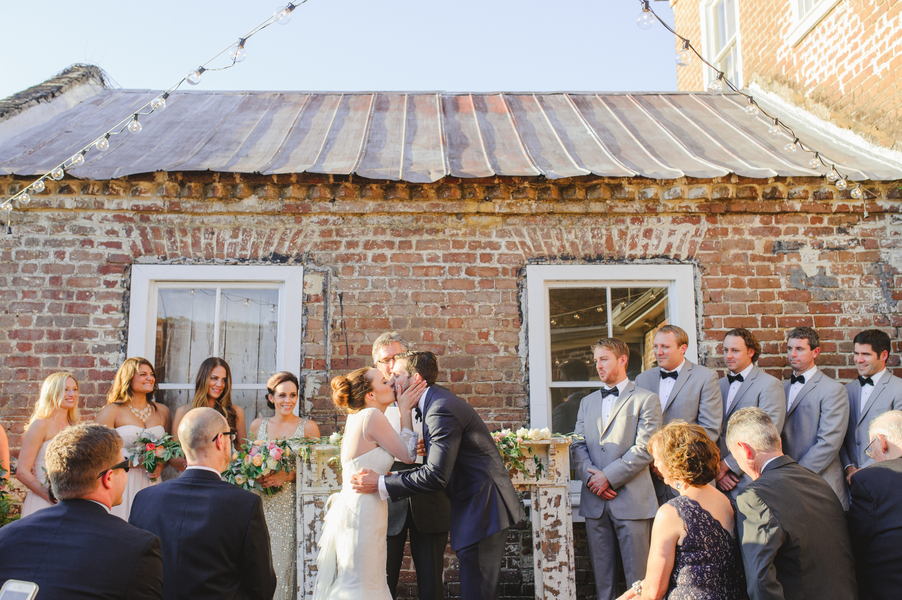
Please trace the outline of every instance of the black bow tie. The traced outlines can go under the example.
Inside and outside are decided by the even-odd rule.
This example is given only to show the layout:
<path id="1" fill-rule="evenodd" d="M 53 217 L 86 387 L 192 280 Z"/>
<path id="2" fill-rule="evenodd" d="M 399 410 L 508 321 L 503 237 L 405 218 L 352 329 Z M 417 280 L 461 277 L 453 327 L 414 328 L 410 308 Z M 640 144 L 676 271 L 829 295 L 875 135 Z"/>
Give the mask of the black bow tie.
<path id="1" fill-rule="evenodd" d="M 744 380 L 743 376 L 740 374 L 733 375 L 731 374 L 727 374 L 727 377 L 730 385 L 738 381 L 739 382 L 743 382 Z"/>
<path id="2" fill-rule="evenodd" d="M 605 397 L 610 396 L 619 397 L 619 389 L 616 387 L 610 389 L 606 389 L 602 388 L 601 391 L 601 395 L 602 399 L 607 398 Z"/>
<path id="3" fill-rule="evenodd" d="M 791 374 L 791 384 L 794 384 L 799 383 L 803 384 L 805 383 L 805 379 L 804 375 L 801 375 L 797 376 L 793 374 L 792 376 Z"/>
<path id="4" fill-rule="evenodd" d="M 662 370 L 661 369 L 660 374 L 661 379 L 666 379 L 668 378 L 676 380 L 679 374 L 677 371 L 675 371 L 667 372 Z"/>
<path id="5" fill-rule="evenodd" d="M 416 420 L 421 421 L 422 421 L 422 413 L 420 408 L 419 405 L 418 405 L 413 408 Z"/>
<path id="6" fill-rule="evenodd" d="M 868 377 L 858 376 L 858 380 L 861 386 L 869 385 L 874 386 L 874 382 L 872 378 Z"/>

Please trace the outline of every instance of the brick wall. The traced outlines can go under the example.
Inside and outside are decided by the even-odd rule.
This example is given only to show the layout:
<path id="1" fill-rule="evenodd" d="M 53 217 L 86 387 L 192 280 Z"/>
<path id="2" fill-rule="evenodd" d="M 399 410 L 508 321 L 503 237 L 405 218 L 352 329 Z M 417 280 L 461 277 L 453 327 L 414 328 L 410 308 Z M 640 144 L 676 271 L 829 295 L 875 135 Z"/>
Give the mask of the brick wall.
<path id="1" fill-rule="evenodd" d="M 820 362 L 827 374 L 846 380 L 854 376 L 850 339 L 862 328 L 879 326 L 898 338 L 902 233 L 899 182 L 870 186 L 880 199 L 868 203 L 869 218 L 862 219 L 862 205 L 816 179 L 780 179 L 766 183 L 733 177 L 710 181 L 680 180 L 663 186 L 656 181 L 586 178 L 550 182 L 536 178 L 451 179 L 427 186 L 320 176 L 239 177 L 210 174 L 161 174 L 105 182 L 51 181 L 25 210 L 12 213 L 13 235 L 0 235 L 0 414 L 15 453 L 41 380 L 56 369 L 71 369 L 79 379 L 88 416 L 102 405 L 112 377 L 124 357 L 131 265 L 136 263 L 305 264 L 303 371 L 314 417 L 330 432 L 333 414 L 326 399 L 331 375 L 368 364 L 372 339 L 387 329 L 401 329 L 416 347 L 439 354 L 441 380 L 476 407 L 491 429 L 521 426 L 528 417 L 522 294 L 527 263 L 683 262 L 698 266 L 699 355 L 703 364 L 721 369 L 720 342 L 725 331 L 738 325 L 752 328 L 763 342 L 761 365 L 780 377 L 787 373 L 783 354 L 786 329 L 800 324 L 818 326 L 824 343 Z M 531 597 L 532 578 L 528 534 L 514 532 L 505 565 L 505 597 Z M 580 589 L 592 589 L 584 544 L 577 557 Z M 0 195 L 17 192 L 23 181 L 0 177 Z M 453 578 L 457 566 L 449 554 L 446 580 Z M 341 292 L 344 323 L 337 303 Z"/>
<path id="2" fill-rule="evenodd" d="M 902 149 L 902 85 L 902 3 L 891 0 L 843 0 L 829 13 L 794 47 L 787 44 L 787 35 L 794 25 L 790 0 L 756 0 L 752 2 L 738 2 L 743 77 L 746 84 L 753 83 L 841 127 L 851 129 L 874 142 L 897 150 Z M 701 50 L 699 5 L 698 0 L 671 0 L 678 32 L 691 39 L 694 45 Z M 679 90 L 703 90 L 701 63 L 694 61 L 690 67 L 678 69 Z"/>

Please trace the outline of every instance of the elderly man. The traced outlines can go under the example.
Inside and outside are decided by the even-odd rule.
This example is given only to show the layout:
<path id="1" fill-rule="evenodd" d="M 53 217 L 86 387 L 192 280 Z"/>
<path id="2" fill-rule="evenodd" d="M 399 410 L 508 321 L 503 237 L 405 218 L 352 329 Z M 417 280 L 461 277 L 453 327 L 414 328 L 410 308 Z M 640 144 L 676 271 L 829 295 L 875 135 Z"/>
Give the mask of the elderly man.
<path id="1" fill-rule="evenodd" d="M 122 440 L 116 431 L 101 425 L 87 424 L 69 427 L 57 435 L 48 445 L 45 456 L 48 477 L 58 504 L 0 528 L 0 584 L 9 579 L 29 581 L 38 584 L 40 600 L 121 599 L 160 599 L 163 582 L 160 541 L 155 535 L 137 528 L 110 514 L 110 509 L 121 502 L 127 479 L 128 463 L 122 460 Z"/>
<path id="2" fill-rule="evenodd" d="M 181 477 L 141 490 L 135 497 L 130 516 L 130 523 L 160 536 L 163 550 L 163 595 L 166 600 L 272 600 L 276 585 L 276 576 L 273 568 L 269 532 L 265 521 L 260 497 L 222 480 L 220 475 L 229 465 L 235 431 L 231 431 L 225 418 L 213 409 L 204 407 L 188 411 L 179 426 L 178 431 L 188 465 Z"/>
<path id="3" fill-rule="evenodd" d="M 876 463 L 859 471 L 851 478 L 851 506 L 847 516 L 853 552 L 857 560 L 857 577 L 859 585 L 860 600 L 897 600 L 902 594 L 902 495 L 902 411 L 894 410 L 883 413 L 872 421 L 869 428 L 870 445 L 866 452 Z"/>
<path id="4" fill-rule="evenodd" d="M 396 599 L 401 567 L 408 536 L 410 540 L 410 551 L 416 572 L 418 595 L 420 600 L 440 599 L 444 597 L 443 576 L 444 553 L 448 542 L 450 526 L 450 502 L 443 492 L 437 491 L 398 500 L 388 499 L 387 560 L 387 580 L 391 596 Z M 375 367 L 388 379 L 393 378 L 392 370 L 396 357 L 407 351 L 410 346 L 397 330 L 380 335 L 373 344 L 372 355 Z M 413 465 L 397 461 L 392 466 L 393 473 L 416 468 L 424 462 L 422 457 L 418 457 Z M 397 406 L 393 405 L 384 413 L 400 432 L 400 424 Z M 422 415 L 416 411 L 413 417 L 414 429 L 422 440 L 423 434 L 423 424 Z M 404 391 L 396 388 L 396 395 Z"/>
<path id="5" fill-rule="evenodd" d="M 755 406 L 737 410 L 728 421 L 726 443 L 736 463 L 752 480 L 737 496 L 738 532 L 750 600 L 763 600 L 815 598 L 822 600 L 849 600 L 857 597 L 853 558 L 842 506 L 832 488 L 820 477 L 783 454 L 779 431 L 765 411 Z"/>

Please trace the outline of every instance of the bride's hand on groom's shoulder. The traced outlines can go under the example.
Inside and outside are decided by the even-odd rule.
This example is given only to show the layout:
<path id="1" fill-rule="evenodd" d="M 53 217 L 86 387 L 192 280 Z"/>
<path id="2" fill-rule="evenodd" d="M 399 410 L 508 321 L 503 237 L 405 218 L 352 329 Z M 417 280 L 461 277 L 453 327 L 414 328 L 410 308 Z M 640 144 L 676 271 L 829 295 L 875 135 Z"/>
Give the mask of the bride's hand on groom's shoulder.
<path id="1" fill-rule="evenodd" d="M 358 473 L 351 475 L 351 479 L 352 489 L 358 493 L 378 493 L 378 485 L 379 475 L 375 472 L 369 469 L 361 469 Z"/>
<path id="2" fill-rule="evenodd" d="M 401 410 L 411 411 L 418 403 L 421 396 L 428 386 L 425 381 L 420 378 L 419 375 L 415 375 L 415 382 L 403 392 L 398 400 L 399 408 Z"/>

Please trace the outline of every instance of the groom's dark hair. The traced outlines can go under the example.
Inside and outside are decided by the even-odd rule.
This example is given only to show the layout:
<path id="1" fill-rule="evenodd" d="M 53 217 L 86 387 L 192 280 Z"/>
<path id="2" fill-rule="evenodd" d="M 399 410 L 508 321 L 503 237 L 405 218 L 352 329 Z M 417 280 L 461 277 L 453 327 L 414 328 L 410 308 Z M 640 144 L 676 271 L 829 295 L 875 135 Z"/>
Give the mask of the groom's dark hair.
<path id="1" fill-rule="evenodd" d="M 401 359 L 405 360 L 407 375 L 419 374 L 429 386 L 434 385 L 437 379 L 438 372 L 437 359 L 433 353 L 428 351 L 409 351 L 395 356 L 396 360 Z"/>

